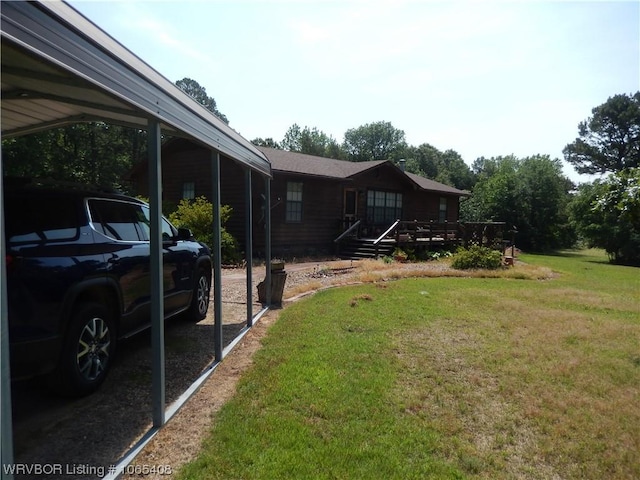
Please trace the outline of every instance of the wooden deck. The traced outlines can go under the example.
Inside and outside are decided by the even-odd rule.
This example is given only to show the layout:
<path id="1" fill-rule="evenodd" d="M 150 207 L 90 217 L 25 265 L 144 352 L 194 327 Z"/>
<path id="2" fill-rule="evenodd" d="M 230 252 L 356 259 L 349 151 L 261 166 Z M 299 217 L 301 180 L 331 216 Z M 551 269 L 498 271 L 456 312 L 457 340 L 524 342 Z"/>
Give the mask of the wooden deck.
<path id="1" fill-rule="evenodd" d="M 347 258 L 374 258 L 391 254 L 396 248 L 424 251 L 453 250 L 460 246 L 467 247 L 472 244 L 476 244 L 502 250 L 512 242 L 504 222 L 444 222 L 422 221 L 402 221 L 398 220 L 383 231 L 379 228 L 375 229 L 358 224 L 352 226 L 336 239 L 338 255 Z M 381 234 L 377 237 L 361 235 L 361 232 L 369 232 L 373 230 Z"/>

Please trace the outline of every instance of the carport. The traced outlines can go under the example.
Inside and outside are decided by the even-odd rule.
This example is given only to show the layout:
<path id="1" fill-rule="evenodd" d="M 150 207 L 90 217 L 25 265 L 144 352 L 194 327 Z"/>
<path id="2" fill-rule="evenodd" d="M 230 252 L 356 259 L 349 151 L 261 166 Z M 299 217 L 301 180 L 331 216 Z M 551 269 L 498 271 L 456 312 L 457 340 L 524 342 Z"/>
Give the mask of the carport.
<path id="1" fill-rule="evenodd" d="M 1 2 L 2 138 L 8 138 L 77 122 L 102 121 L 148 130 L 150 210 L 152 214 L 151 239 L 152 363 L 153 427 L 130 453 L 131 458 L 177 410 L 207 377 L 207 372 L 176 402 L 167 408 L 165 400 L 163 286 L 162 282 L 161 201 L 162 175 L 160 157 L 161 135 L 180 136 L 198 142 L 210 150 L 213 175 L 214 233 L 213 255 L 214 343 L 215 360 L 210 373 L 226 354 L 222 347 L 220 202 L 220 156 L 225 156 L 243 166 L 245 174 L 245 192 L 248 214 L 246 219 L 247 317 L 246 332 L 268 307 L 254 315 L 251 307 L 252 223 L 251 188 L 254 175 L 265 182 L 267 216 L 265 238 L 266 276 L 270 276 L 270 194 L 271 166 L 264 154 L 102 30 L 64 2 L 36 1 L 32 2 Z M 4 232 L 4 214 L 1 215 L 0 232 L 1 358 L 1 402 L 2 466 L 13 463 L 7 295 Z M 4 195 L 0 184 L 0 212 L 4 212 Z M 3 467 L 2 478 L 12 478 Z"/>

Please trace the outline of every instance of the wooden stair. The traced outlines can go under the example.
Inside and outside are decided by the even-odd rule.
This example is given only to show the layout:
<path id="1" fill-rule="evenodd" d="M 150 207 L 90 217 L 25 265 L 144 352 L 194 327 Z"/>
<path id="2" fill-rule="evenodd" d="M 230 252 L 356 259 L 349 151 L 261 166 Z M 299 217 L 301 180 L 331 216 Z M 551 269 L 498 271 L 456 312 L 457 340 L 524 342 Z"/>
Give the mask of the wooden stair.
<path id="1" fill-rule="evenodd" d="M 359 238 L 361 239 L 351 238 L 340 241 L 338 255 L 341 259 L 362 259 L 388 256 L 392 255 L 396 245 L 395 239 L 384 239 L 376 246 L 373 239 Z"/>

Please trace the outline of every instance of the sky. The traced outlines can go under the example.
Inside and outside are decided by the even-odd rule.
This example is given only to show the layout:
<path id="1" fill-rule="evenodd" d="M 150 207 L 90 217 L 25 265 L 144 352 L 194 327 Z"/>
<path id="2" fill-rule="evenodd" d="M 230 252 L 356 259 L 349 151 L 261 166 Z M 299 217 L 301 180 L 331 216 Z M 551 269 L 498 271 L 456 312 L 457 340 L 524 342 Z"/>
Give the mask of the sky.
<path id="1" fill-rule="evenodd" d="M 520 158 L 540 154 L 563 160 L 562 149 L 578 137 L 578 124 L 591 116 L 591 111 L 615 94 L 630 94 L 640 90 L 640 1 L 587 1 L 487 0 L 483 1 L 383 0 L 145 0 L 111 1 L 71 0 L 70 4 L 169 80 L 193 79 L 201 85 L 229 120 L 229 125 L 248 140 L 270 137 L 280 142 L 291 125 L 318 129 L 341 143 L 347 130 L 383 120 L 404 131 L 408 145 L 429 144 L 442 151 L 455 149 L 470 166 L 476 158 L 512 155 Z M 590 181 L 565 163 L 563 172 L 574 181 Z"/>

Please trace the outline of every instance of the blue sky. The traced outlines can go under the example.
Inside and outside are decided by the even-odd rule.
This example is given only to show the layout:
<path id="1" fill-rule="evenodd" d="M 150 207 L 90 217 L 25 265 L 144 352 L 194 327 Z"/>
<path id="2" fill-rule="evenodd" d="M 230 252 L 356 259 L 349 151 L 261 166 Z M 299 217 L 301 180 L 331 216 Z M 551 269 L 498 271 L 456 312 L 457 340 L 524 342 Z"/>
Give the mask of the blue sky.
<path id="1" fill-rule="evenodd" d="M 342 142 L 345 131 L 369 123 L 386 120 L 405 132 L 409 145 L 428 143 L 441 150 L 455 149 L 469 165 L 480 156 L 545 154 L 562 159 L 562 148 L 576 138 L 578 123 L 590 116 L 592 109 L 616 94 L 640 90 L 640 1 L 543 1 L 315 0 L 105 1 L 73 0 L 71 5 L 173 82 L 186 77 L 194 79 L 214 98 L 234 129 L 249 140 L 258 137 L 281 140 L 291 124 L 314 127 Z M 569 165 L 564 172 L 574 180 L 581 180 Z"/>

